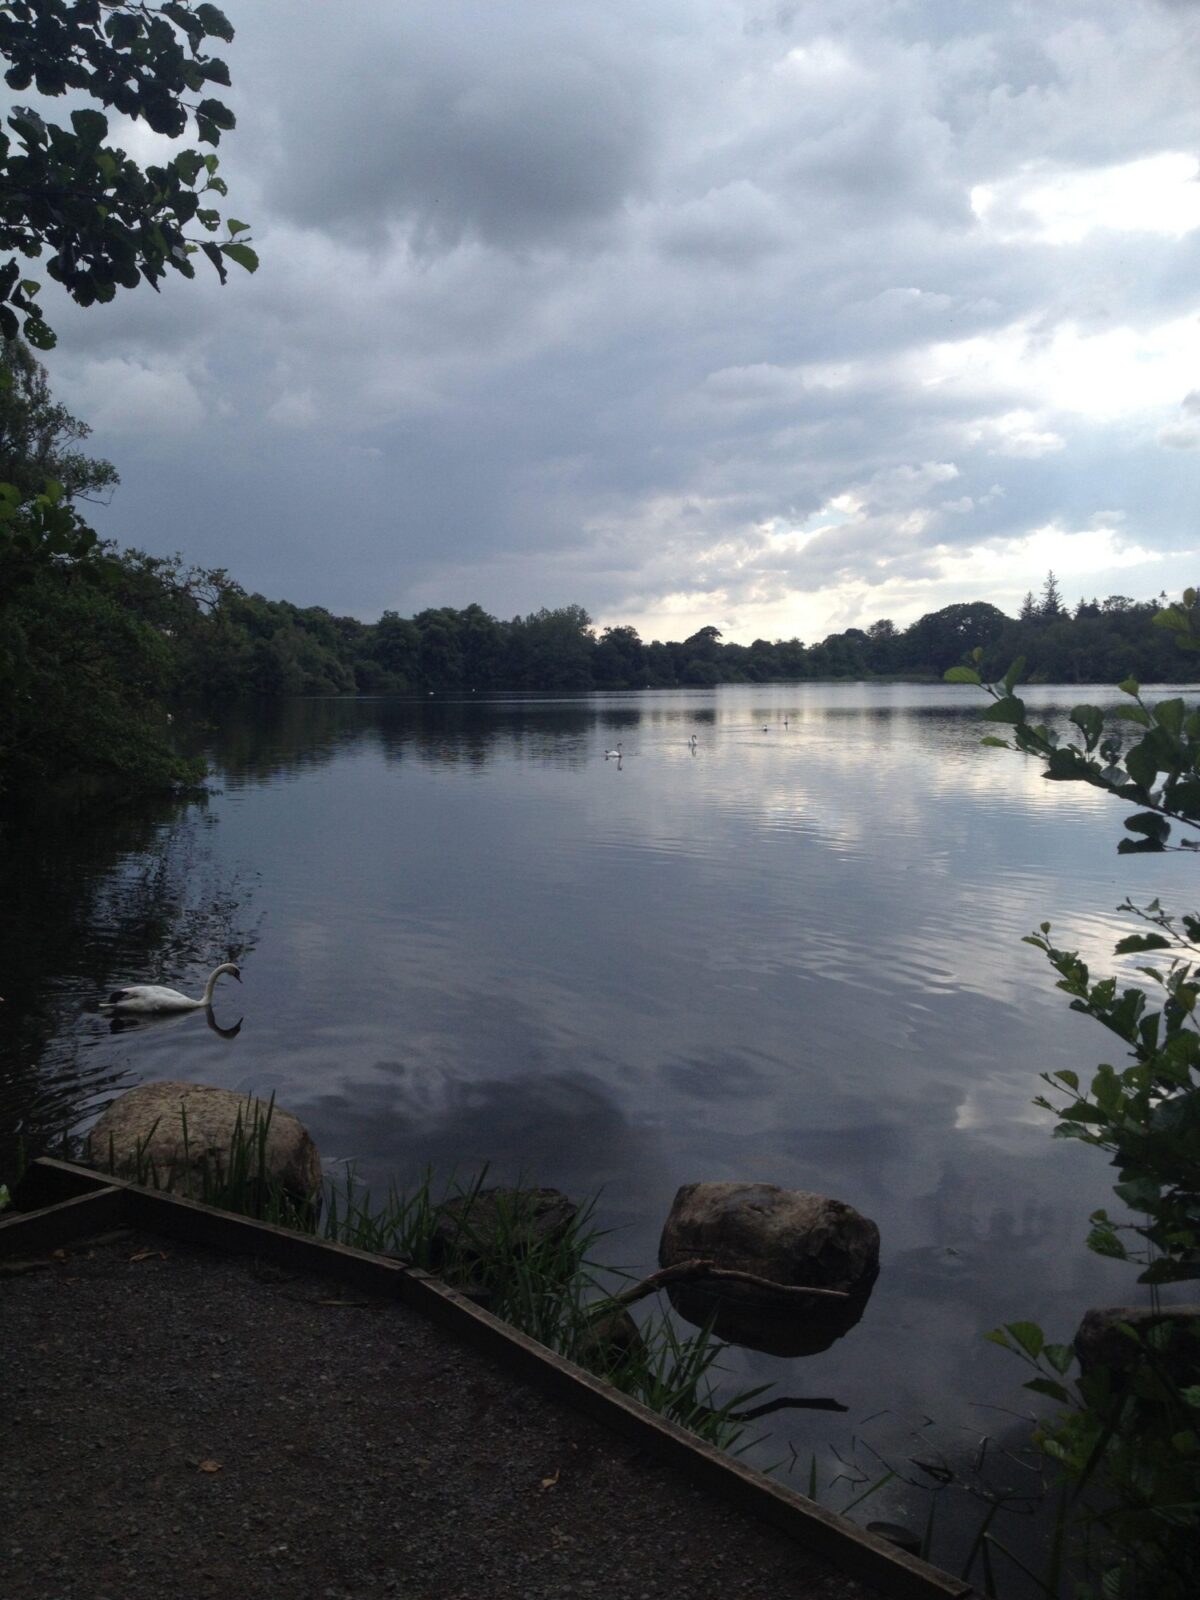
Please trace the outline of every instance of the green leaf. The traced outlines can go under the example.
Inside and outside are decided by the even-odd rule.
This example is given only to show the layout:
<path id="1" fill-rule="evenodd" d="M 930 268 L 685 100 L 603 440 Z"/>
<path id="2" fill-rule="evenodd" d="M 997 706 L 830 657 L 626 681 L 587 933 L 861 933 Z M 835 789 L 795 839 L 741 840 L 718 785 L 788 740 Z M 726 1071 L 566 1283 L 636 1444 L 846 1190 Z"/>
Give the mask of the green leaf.
<path id="1" fill-rule="evenodd" d="M 1140 692 L 1140 685 L 1138 680 L 1134 677 L 1130 676 L 1123 680 L 1118 686 L 1121 692 L 1132 697 L 1136 697 Z"/>
<path id="2" fill-rule="evenodd" d="M 1115 1259 L 1127 1260 L 1127 1252 L 1122 1242 L 1110 1228 L 1101 1227 L 1091 1230 L 1087 1238 L 1088 1248 L 1097 1254 Z"/>
<path id="3" fill-rule="evenodd" d="M 1128 706 L 1122 705 L 1115 708 L 1113 714 L 1116 719 L 1135 723 L 1146 728 L 1152 726 L 1151 714 L 1139 705 Z"/>
<path id="4" fill-rule="evenodd" d="M 237 233 L 249 230 L 250 225 L 239 220 L 230 218 L 226 224 L 231 235 L 236 235 Z"/>
<path id="5" fill-rule="evenodd" d="M 1019 1321 L 1005 1325 L 1005 1329 L 1025 1352 L 1035 1360 L 1040 1353 L 1045 1343 L 1043 1332 L 1037 1324 L 1029 1321 Z"/>
<path id="6" fill-rule="evenodd" d="M 1169 837 L 1171 829 L 1169 821 L 1157 813 L 1148 811 L 1133 814 L 1124 820 L 1124 827 L 1130 831 L 1163 842 Z"/>
<path id="7" fill-rule="evenodd" d="M 1125 766 L 1131 777 L 1142 789 L 1147 790 L 1153 787 L 1159 768 L 1159 764 L 1151 736 L 1147 737 L 1131 748 L 1125 755 Z"/>
<path id="8" fill-rule="evenodd" d="M 1011 695 L 1007 695 L 992 703 L 982 714 L 983 720 L 1019 724 L 1025 721 L 1025 707 L 1023 701 Z"/>
<path id="9" fill-rule="evenodd" d="M 1114 1186 L 1114 1191 L 1121 1200 L 1133 1210 L 1140 1211 L 1151 1211 L 1161 1198 L 1161 1185 L 1147 1177 L 1136 1177 Z"/>
<path id="10" fill-rule="evenodd" d="M 1072 1105 L 1063 1109 L 1059 1114 L 1063 1121 L 1067 1123 L 1074 1123 L 1103 1124 L 1107 1119 L 1104 1114 L 1084 1101 Z"/>
<path id="11" fill-rule="evenodd" d="M 185 150 L 177 155 L 171 164 L 185 184 L 191 185 L 195 183 L 197 177 L 204 163 L 204 158 L 196 150 Z"/>
<path id="12" fill-rule="evenodd" d="M 1060 781 L 1090 781 L 1089 774 L 1094 774 L 1095 768 L 1081 752 L 1070 748 L 1059 748 L 1050 752 L 1046 774 L 1048 778 Z"/>
<path id="13" fill-rule="evenodd" d="M 212 98 L 206 98 L 200 102 L 196 109 L 196 116 L 212 123 L 217 128 L 227 132 L 236 126 L 236 117 L 222 102 Z"/>
<path id="14" fill-rule="evenodd" d="M 988 735 L 983 737 L 980 740 L 981 745 L 1005 749 L 1013 748 L 1007 741 L 996 736 Z"/>
<path id="15" fill-rule="evenodd" d="M 1094 748 L 1103 733 L 1103 715 L 1099 708 L 1083 704 L 1073 707 L 1069 714 L 1071 722 L 1078 726 L 1084 734 L 1089 751 Z"/>
<path id="16" fill-rule="evenodd" d="M 10 125 L 22 136 L 27 148 L 42 146 L 46 145 L 47 135 L 46 124 L 40 115 L 32 108 L 15 107 L 9 119 Z"/>
<path id="17" fill-rule="evenodd" d="M 944 681 L 952 683 L 962 683 L 980 686 L 982 682 L 980 674 L 976 669 L 963 665 L 951 667 L 944 672 L 943 677 Z"/>
<path id="18" fill-rule="evenodd" d="M 1115 947 L 1115 954 L 1125 954 L 1157 949 L 1164 949 L 1171 948 L 1171 940 L 1159 934 L 1129 935 L 1119 941 Z"/>
<path id="19" fill-rule="evenodd" d="M 108 120 L 100 111 L 84 109 L 72 111 L 71 122 L 76 134 L 85 146 L 96 147 L 108 134 Z"/>
<path id="20" fill-rule="evenodd" d="M 1164 796 L 1164 803 L 1173 811 L 1191 820 L 1200 821 L 1200 780 L 1192 778 L 1168 787 Z"/>
<path id="21" fill-rule="evenodd" d="M 1152 714 L 1158 725 L 1174 736 L 1178 736 L 1182 728 L 1186 708 L 1181 697 L 1160 702 L 1154 707 Z"/>
<path id="22" fill-rule="evenodd" d="M 220 248 L 214 241 L 201 241 L 200 249 L 210 261 L 217 271 L 222 285 L 227 281 L 227 274 L 223 257 Z"/>
<path id="23" fill-rule="evenodd" d="M 1074 1347 L 1070 1344 L 1047 1343 L 1043 1348 L 1042 1355 L 1060 1374 L 1064 1374 L 1070 1369 L 1076 1358 Z"/>
<path id="24" fill-rule="evenodd" d="M 259 259 L 256 253 L 249 245 L 238 242 L 231 242 L 220 245 L 221 253 L 252 273 L 257 270 Z"/>
<path id="25" fill-rule="evenodd" d="M 195 13 L 196 18 L 200 23 L 206 35 L 220 38 L 226 42 L 232 42 L 234 38 L 234 29 L 224 14 L 214 5 L 205 3 L 198 6 Z"/>
<path id="26" fill-rule="evenodd" d="M 1003 680 L 1006 692 L 1011 695 L 1012 691 L 1024 670 L 1026 662 L 1025 656 L 1019 656 L 1010 666 Z"/>
<path id="27" fill-rule="evenodd" d="M 1162 1257 L 1152 1263 L 1137 1278 L 1138 1283 L 1155 1284 L 1173 1282 L 1193 1281 L 1200 1278 L 1200 1261 L 1177 1261 L 1169 1257 Z"/>
<path id="28" fill-rule="evenodd" d="M 1071 1403 L 1071 1396 L 1068 1390 L 1060 1383 L 1045 1377 L 1040 1377 L 1026 1382 L 1023 1387 L 1032 1391 L 1047 1395 L 1065 1405 Z"/>

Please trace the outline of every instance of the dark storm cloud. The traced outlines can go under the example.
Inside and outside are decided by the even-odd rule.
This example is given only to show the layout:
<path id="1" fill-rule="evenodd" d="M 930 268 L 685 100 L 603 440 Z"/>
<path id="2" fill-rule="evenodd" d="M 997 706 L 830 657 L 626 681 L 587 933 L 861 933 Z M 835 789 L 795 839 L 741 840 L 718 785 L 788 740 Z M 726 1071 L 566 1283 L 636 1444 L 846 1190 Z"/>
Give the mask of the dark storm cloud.
<path id="1" fill-rule="evenodd" d="M 647 147 L 646 84 L 635 53 L 603 15 L 572 16 L 560 7 L 533 6 L 498 9 L 463 3 L 418 4 L 345 8 L 323 38 L 303 28 L 288 53 L 293 70 L 282 80 L 272 112 L 286 132 L 274 145 L 268 170 L 272 203 L 280 215 L 317 230 L 383 239 L 389 224 L 399 224 L 421 251 L 450 249 L 470 235 L 507 249 L 523 250 L 571 234 L 580 224 L 607 218 L 637 182 Z M 262 36 L 250 46 L 261 59 L 272 43 Z"/>
<path id="2" fill-rule="evenodd" d="M 1189 484 L 1200 432 L 1194 407 L 1200 209 L 1193 220 L 1198 61 L 1194 18 L 1151 0 L 1027 6 L 818 0 L 792 7 L 697 3 L 575 8 L 550 3 L 322 6 L 232 7 L 237 132 L 221 145 L 232 214 L 251 217 L 264 265 L 254 279 L 182 284 L 62 317 L 52 376 L 124 477 L 103 532 L 231 568 L 249 587 L 360 614 L 477 599 L 498 615 L 576 599 L 608 621 L 677 614 L 686 629 L 736 612 L 745 635 L 796 631 L 789 603 L 854 621 L 856 605 L 928 609 L 952 598 L 1008 598 L 1008 591 L 944 592 L 1011 551 L 1013 591 L 1036 585 L 1063 537 L 1080 568 L 1136 559 L 1137 592 L 1191 579 L 1184 560 L 1149 562 L 1187 547 Z"/>

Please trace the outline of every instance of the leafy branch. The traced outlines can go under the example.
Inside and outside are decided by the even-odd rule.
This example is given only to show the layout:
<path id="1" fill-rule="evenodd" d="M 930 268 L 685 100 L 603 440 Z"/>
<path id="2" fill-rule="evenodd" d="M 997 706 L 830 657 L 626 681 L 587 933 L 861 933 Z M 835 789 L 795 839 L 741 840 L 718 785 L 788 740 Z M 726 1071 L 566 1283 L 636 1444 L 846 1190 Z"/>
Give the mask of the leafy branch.
<path id="1" fill-rule="evenodd" d="M 1114 718 L 1141 731 L 1128 747 L 1118 732 L 1107 727 L 1103 708 L 1082 703 L 1073 707 L 1068 716 L 1080 737 L 1065 743 L 1052 727 L 1028 721 L 1025 703 L 1015 692 L 1026 662 L 1018 657 L 999 684 L 986 682 L 980 672 L 983 650 L 975 649 L 969 663 L 948 669 L 945 681 L 979 685 L 993 700 L 982 716 L 985 721 L 1009 726 L 1010 737 L 987 736 L 982 743 L 1038 756 L 1046 761 L 1044 776 L 1052 781 L 1085 783 L 1144 809 L 1125 818 L 1125 828 L 1136 837 L 1119 841 L 1119 853 L 1157 853 L 1169 848 L 1200 850 L 1200 840 L 1186 838 L 1168 846 L 1173 823 L 1200 827 L 1200 711 L 1177 697 L 1148 704 L 1135 677 L 1128 677 L 1117 686 L 1133 703 L 1117 707 Z M 1186 590 L 1182 601 L 1156 614 L 1154 624 L 1170 631 L 1181 648 L 1200 651 L 1200 607 L 1195 589 Z"/>
<path id="2" fill-rule="evenodd" d="M 1127 1064 L 1101 1063 L 1086 1086 L 1072 1069 L 1042 1075 L 1056 1101 L 1040 1094 L 1034 1103 L 1058 1116 L 1054 1137 L 1076 1139 L 1106 1151 L 1119 1173 L 1114 1195 L 1142 1220 L 1118 1223 L 1102 1208 L 1091 1213 L 1088 1247 L 1100 1254 L 1141 1264 L 1140 1282 L 1153 1286 L 1200 1277 L 1200 913 L 1171 914 L 1155 899 L 1140 907 L 1127 898 L 1119 909 L 1135 916 L 1143 927 L 1116 942 L 1116 956 L 1163 956 L 1167 964 L 1136 967 L 1147 987 L 1094 976 L 1077 952 L 1056 947 L 1047 921 L 1025 940 L 1046 955 L 1073 1010 L 1093 1018 L 1125 1044 Z M 1105 1600 L 1165 1600 L 1194 1595 L 1199 1579 L 1196 1532 L 1200 1513 L 1200 1384 L 1195 1383 L 1200 1318 L 1163 1319 L 1144 1333 L 1117 1319 L 1116 1332 L 1128 1348 L 1097 1360 L 1070 1384 L 1073 1347 L 1048 1343 L 1034 1322 L 1011 1323 L 987 1336 L 1037 1369 L 1026 1386 L 1064 1408 L 1040 1426 L 1034 1439 L 1058 1466 L 1081 1520 L 1085 1564 L 1099 1570 Z M 1047 725 L 1031 723 L 1016 689 L 1025 664 L 1018 658 L 999 684 L 984 681 L 977 649 L 966 663 L 945 673 L 949 681 L 979 686 L 991 697 L 984 720 L 1009 727 L 1009 737 L 986 736 L 982 743 L 1038 756 L 1051 781 L 1086 783 L 1140 809 L 1125 818 L 1120 854 L 1200 849 L 1190 837 L 1171 845 L 1173 825 L 1200 825 L 1200 713 L 1176 697 L 1149 704 L 1132 676 L 1118 686 L 1130 703 L 1119 705 L 1114 719 L 1134 732 L 1108 728 L 1102 708 L 1081 703 L 1068 714 L 1078 736 L 1065 742 Z M 1153 618 L 1186 651 L 1200 651 L 1200 610 L 1195 589 Z M 1131 1233 L 1142 1242 L 1132 1250 L 1121 1236 Z"/>
<path id="3" fill-rule="evenodd" d="M 68 126 L 48 122 L 35 107 L 15 106 L 0 133 L 0 247 L 32 259 L 48 251 L 44 272 L 82 306 L 112 300 L 117 290 L 146 281 L 157 289 L 168 269 L 193 278 L 192 254 L 203 252 L 224 283 L 228 261 L 254 272 L 258 262 L 243 222 L 231 218 L 223 242 L 188 236 L 193 221 L 209 234 L 220 230 L 221 217 L 203 198 L 227 193 L 215 155 L 185 149 L 168 163 L 141 168 L 120 149 L 106 143 L 109 119 L 96 108 L 72 109 Z M 233 28 L 217 6 L 184 0 L 157 6 L 81 0 L 12 0 L 0 6 L 0 55 L 10 63 L 4 81 L 16 93 L 32 87 L 45 98 L 79 93 L 173 140 L 194 124 L 199 142 L 215 146 L 235 124 L 234 113 L 218 98 L 185 99 L 212 84 L 229 85 L 226 62 L 203 51 L 206 39 L 233 40 Z M 22 330 L 29 343 L 44 350 L 56 342 L 37 302 L 40 282 L 24 276 L 16 255 L 0 266 L 0 335 L 12 339 Z"/>

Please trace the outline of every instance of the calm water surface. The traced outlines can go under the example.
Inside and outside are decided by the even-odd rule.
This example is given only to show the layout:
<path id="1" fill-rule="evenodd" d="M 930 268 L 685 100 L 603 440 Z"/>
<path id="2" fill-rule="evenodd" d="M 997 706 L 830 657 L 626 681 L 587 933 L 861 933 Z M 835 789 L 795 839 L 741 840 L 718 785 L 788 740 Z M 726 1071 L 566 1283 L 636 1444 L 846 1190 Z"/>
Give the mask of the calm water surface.
<path id="1" fill-rule="evenodd" d="M 128 816 L 27 848 L 7 879 L 5 1091 L 11 1124 L 84 1126 L 112 1092 L 147 1078 L 181 1078 L 270 1093 L 307 1123 L 327 1161 L 353 1161 L 372 1182 L 477 1169 L 599 1195 L 611 1262 L 648 1269 L 676 1187 L 691 1180 L 753 1179 L 829 1193 L 878 1220 L 883 1269 L 862 1323 L 827 1353 L 801 1362 L 731 1351 L 731 1379 L 838 1398 L 848 1413 L 773 1417 L 761 1460 L 842 1454 L 971 1453 L 981 1435 L 1002 1433 L 1008 1419 L 983 1404 L 1020 1406 L 1020 1369 L 979 1337 L 998 1322 L 1028 1315 L 1065 1338 L 1088 1303 L 1135 1297 L 1132 1274 L 1083 1250 L 1087 1212 L 1110 1198 L 1103 1156 L 1049 1139 L 1049 1119 L 1030 1105 L 1040 1072 L 1112 1059 L 1100 1029 L 1069 1012 L 1043 959 L 1020 940 L 1039 921 L 1108 970 L 1123 897 L 1186 903 L 1194 862 L 1115 855 L 1121 812 L 1097 794 L 1043 782 L 1033 761 L 980 747 L 979 696 L 958 687 L 854 684 L 753 687 L 536 700 L 298 702 L 254 719 L 241 712 L 207 735 L 217 791 L 205 805 Z M 218 990 L 217 1019 L 237 1037 L 210 1032 L 200 1014 L 114 1034 L 93 1001 L 116 982 L 161 980 L 199 992 L 208 969 L 238 951 L 246 982 Z M 1045 709 L 1110 691 L 1038 690 Z M 602 757 L 620 739 L 621 765 Z"/>

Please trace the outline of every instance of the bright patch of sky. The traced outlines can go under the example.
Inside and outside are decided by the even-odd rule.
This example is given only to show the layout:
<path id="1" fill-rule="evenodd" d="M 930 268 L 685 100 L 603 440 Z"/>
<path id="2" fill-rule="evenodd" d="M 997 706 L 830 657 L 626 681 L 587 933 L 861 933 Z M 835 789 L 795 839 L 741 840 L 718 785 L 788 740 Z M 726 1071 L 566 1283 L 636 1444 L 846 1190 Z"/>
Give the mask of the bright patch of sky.
<path id="1" fill-rule="evenodd" d="M 252 590 L 362 616 L 476 601 L 500 616 L 577 601 L 604 623 L 634 623 L 649 640 L 716 624 L 729 638 L 804 637 L 980 598 L 1014 610 L 1053 565 L 1066 596 L 1171 592 L 1200 578 L 1195 512 L 1200 451 L 1200 7 L 1163 0 L 1064 0 L 1047 9 L 1009 0 L 687 0 L 615 0 L 606 8 L 469 0 L 360 0 L 351 8 L 229 0 L 237 40 L 226 48 L 239 126 L 219 147 L 232 215 L 252 222 L 260 273 L 125 294 L 109 307 L 57 310 L 51 380 L 122 473 L 123 487 L 97 520 L 108 537 L 228 569 Z M 125 127 L 120 140 L 144 158 L 156 141 Z"/>

